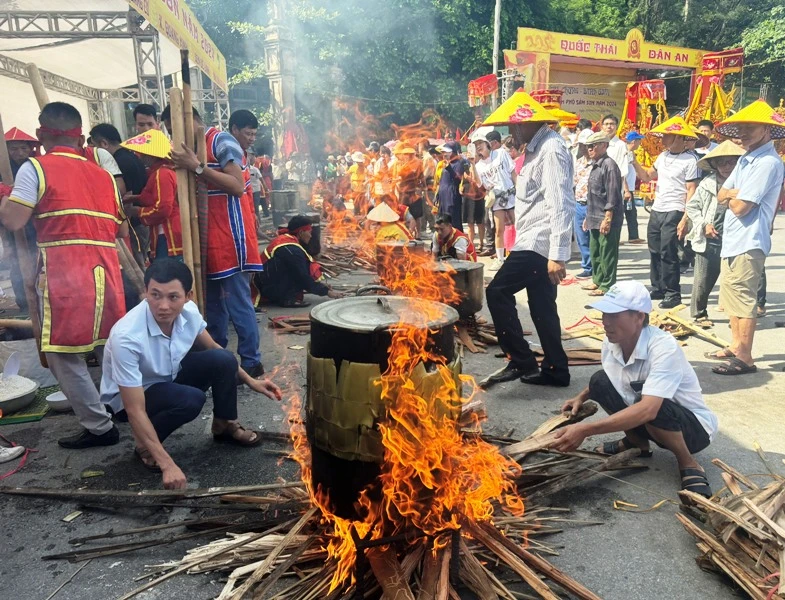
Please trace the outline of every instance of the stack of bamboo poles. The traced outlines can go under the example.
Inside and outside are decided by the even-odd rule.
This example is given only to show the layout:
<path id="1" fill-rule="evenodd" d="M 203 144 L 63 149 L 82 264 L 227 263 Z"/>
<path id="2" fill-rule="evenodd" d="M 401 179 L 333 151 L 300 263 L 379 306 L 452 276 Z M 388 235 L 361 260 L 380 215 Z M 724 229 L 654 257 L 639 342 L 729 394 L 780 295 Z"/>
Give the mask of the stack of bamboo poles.
<path id="1" fill-rule="evenodd" d="M 205 313 L 205 283 L 203 269 L 203 262 L 206 258 L 204 252 L 207 246 L 206 239 L 206 206 L 207 200 L 205 187 L 199 184 L 194 173 L 183 169 L 177 169 L 177 193 L 180 215 L 183 243 L 183 259 L 194 275 L 194 298 L 202 313 Z M 180 150 L 184 144 L 195 152 L 202 163 L 206 162 L 205 132 L 203 126 L 195 127 L 193 116 L 188 50 L 181 50 L 181 70 L 183 89 L 173 88 L 169 89 L 169 100 L 171 115 L 173 148 Z"/>
<path id="2" fill-rule="evenodd" d="M 697 563 L 703 568 L 726 574 L 753 600 L 770 600 L 774 598 L 785 598 L 785 526 L 785 477 L 775 473 L 765 459 L 763 460 L 770 472 L 771 482 L 761 485 L 716 458 L 713 463 L 722 469 L 726 488 L 710 500 L 686 490 L 679 493 L 682 499 L 698 508 L 701 525 L 682 514 L 676 515 L 687 531 L 696 538 L 696 544 L 701 553 Z"/>
<path id="3" fill-rule="evenodd" d="M 281 482 L 267 485 L 199 490 L 151 490 L 135 492 L 102 490 L 52 490 L 33 488 L 0 488 L 1 493 L 79 502 L 83 510 L 92 506 L 123 511 L 156 507 L 186 507 L 220 511 L 218 515 L 153 525 L 70 540 L 80 548 L 44 557 L 78 562 L 121 554 L 204 536 L 221 535 L 219 539 L 192 549 L 183 558 L 151 567 L 148 582 L 122 597 L 126 600 L 182 573 L 224 573 L 228 579 L 218 599 L 263 598 L 267 600 L 348 600 L 358 597 L 358 584 L 348 578 L 330 593 L 329 587 L 337 566 L 326 550 L 332 531 L 310 499 L 301 482 Z M 604 470 L 639 467 L 629 462 L 637 452 L 631 451 L 612 457 L 586 452 L 563 454 L 547 451 L 555 428 L 588 417 L 598 408 L 587 402 L 577 416 L 561 415 L 550 418 L 522 443 L 507 437 L 482 436 L 488 441 L 502 445 L 506 454 L 526 463 L 516 482 L 526 502 L 525 515 L 512 515 L 497 506 L 492 523 L 462 520 L 459 535 L 448 531 L 435 537 L 419 537 L 411 531 L 382 546 L 370 543 L 354 573 L 364 598 L 457 599 L 459 589 L 470 589 L 480 600 L 527 598 L 599 600 L 597 596 L 542 557 L 560 554 L 544 537 L 560 532 L 564 525 L 601 526 L 601 522 L 571 520 L 568 509 L 547 506 L 546 496 Z M 94 546 L 97 540 L 133 537 L 125 542 Z M 288 435 L 264 435 L 285 442 Z M 183 527 L 187 532 L 176 534 L 171 530 Z M 467 436 L 481 434 L 464 430 Z"/>

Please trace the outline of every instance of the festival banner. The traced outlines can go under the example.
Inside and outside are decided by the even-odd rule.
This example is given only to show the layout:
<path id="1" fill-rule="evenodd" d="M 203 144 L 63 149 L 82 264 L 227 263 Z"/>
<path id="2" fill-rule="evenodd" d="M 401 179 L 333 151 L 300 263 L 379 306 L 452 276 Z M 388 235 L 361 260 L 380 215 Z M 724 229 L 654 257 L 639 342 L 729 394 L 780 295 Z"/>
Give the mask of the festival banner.
<path id="1" fill-rule="evenodd" d="M 189 57 L 193 65 L 197 66 L 221 89 L 228 92 L 227 81 L 227 73 L 225 59 L 209 36 L 205 32 L 193 13 L 184 0 L 128 0 L 130 6 L 138 12 L 153 25 L 156 30 L 179 48 L 189 50 Z"/>
<path id="2" fill-rule="evenodd" d="M 528 28 L 518 28 L 517 51 L 532 52 L 573 57 L 642 63 L 693 69 L 700 69 L 704 51 L 663 45 L 646 42 L 641 31 L 637 29 L 631 29 L 624 40 L 558 33 Z"/>

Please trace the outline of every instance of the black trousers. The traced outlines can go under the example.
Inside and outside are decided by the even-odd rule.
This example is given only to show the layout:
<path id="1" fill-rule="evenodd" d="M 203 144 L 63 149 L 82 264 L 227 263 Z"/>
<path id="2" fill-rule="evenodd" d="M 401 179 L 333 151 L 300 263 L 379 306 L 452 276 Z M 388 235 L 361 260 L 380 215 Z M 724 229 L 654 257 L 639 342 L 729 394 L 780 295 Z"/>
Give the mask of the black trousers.
<path id="1" fill-rule="evenodd" d="M 542 372 L 562 381 L 569 381 L 568 360 L 561 341 L 561 327 L 556 305 L 557 287 L 551 283 L 548 277 L 546 258 L 532 251 L 512 251 L 486 290 L 487 303 L 492 317 L 501 349 L 515 366 L 534 372 L 538 367 L 535 356 L 524 338 L 521 324 L 517 314 L 514 294 L 526 288 L 531 316 L 543 349 L 544 357 L 541 366 Z"/>
<path id="2" fill-rule="evenodd" d="M 662 404 L 655 418 L 647 424 L 655 428 L 673 432 L 680 431 L 684 437 L 685 443 L 690 453 L 694 454 L 706 448 L 710 443 L 710 438 L 698 419 L 691 411 L 669 399 L 663 399 Z M 596 371 L 589 381 L 589 398 L 595 401 L 610 415 L 614 414 L 628 407 L 604 371 Z M 657 441 L 652 438 L 645 426 L 641 425 L 631 430 L 640 437 L 653 441 L 662 447 Z"/>
<path id="3" fill-rule="evenodd" d="M 213 398 L 213 413 L 216 418 L 228 420 L 237 419 L 237 360 L 231 352 L 223 349 L 211 349 L 202 351 L 190 351 L 181 363 L 181 371 L 172 383 L 156 383 L 145 390 L 145 406 L 147 414 L 161 442 L 177 429 L 198 417 L 206 400 L 205 390 L 211 389 Z M 127 422 L 127 415 L 124 409 L 115 415 L 120 422 Z"/>
<path id="4" fill-rule="evenodd" d="M 634 199 L 625 202 L 625 208 L 624 213 L 628 230 L 628 239 L 630 240 L 639 239 L 639 229 L 637 217 L 637 208 Z"/>
<path id="5" fill-rule="evenodd" d="M 708 299 L 719 278 L 721 269 L 721 260 L 720 256 L 721 244 L 707 243 L 705 251 L 701 253 L 695 253 L 695 264 L 693 290 L 690 305 L 691 318 L 706 318 L 708 315 L 707 311 Z"/>
<path id="6" fill-rule="evenodd" d="M 677 234 L 677 227 L 683 216 L 683 211 L 658 212 L 652 211 L 650 217 L 647 233 L 648 237 L 648 246 L 651 258 L 650 269 L 650 275 L 653 291 L 661 293 L 667 300 L 676 299 L 681 300 L 679 246 Z"/>

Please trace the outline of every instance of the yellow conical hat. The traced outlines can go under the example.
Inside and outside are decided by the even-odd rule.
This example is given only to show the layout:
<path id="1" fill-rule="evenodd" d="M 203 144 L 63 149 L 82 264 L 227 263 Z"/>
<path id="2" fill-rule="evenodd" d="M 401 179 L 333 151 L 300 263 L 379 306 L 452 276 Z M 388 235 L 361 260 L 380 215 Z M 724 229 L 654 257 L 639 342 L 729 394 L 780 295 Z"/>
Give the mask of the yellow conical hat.
<path id="1" fill-rule="evenodd" d="M 759 124 L 767 125 L 771 126 L 771 135 L 772 139 L 780 139 L 785 138 L 785 118 L 777 112 L 763 100 L 757 100 L 728 118 L 717 126 L 717 131 L 723 136 L 735 138 L 739 138 L 737 125 L 742 123 Z"/>
<path id="2" fill-rule="evenodd" d="M 483 125 L 505 125 L 525 123 L 529 122 L 552 123 L 560 121 L 527 93 L 522 90 L 518 90 L 483 122 Z"/>
<path id="3" fill-rule="evenodd" d="M 649 131 L 648 134 L 658 137 L 668 134 L 677 135 L 690 138 L 697 138 L 698 136 L 694 133 L 692 129 L 681 116 L 676 116 L 667 120 Z"/>
<path id="4" fill-rule="evenodd" d="M 383 223 L 391 223 L 399 221 L 399 215 L 389 206 L 386 203 L 382 202 L 370 211 L 368 213 L 366 218 L 371 221 Z"/>
<path id="5" fill-rule="evenodd" d="M 141 134 L 131 138 L 121 143 L 121 146 L 135 152 L 159 158 L 166 158 L 170 155 L 172 148 L 170 140 L 160 130 L 152 129 Z"/>

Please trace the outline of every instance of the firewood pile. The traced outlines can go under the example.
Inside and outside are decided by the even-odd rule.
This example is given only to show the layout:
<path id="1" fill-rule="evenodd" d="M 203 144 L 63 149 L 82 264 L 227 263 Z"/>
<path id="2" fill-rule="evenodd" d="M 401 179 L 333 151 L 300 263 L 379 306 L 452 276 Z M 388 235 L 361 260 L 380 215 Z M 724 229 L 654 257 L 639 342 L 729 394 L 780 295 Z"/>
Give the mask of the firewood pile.
<path id="1" fill-rule="evenodd" d="M 577 416 L 559 415 L 548 420 L 529 437 L 519 442 L 509 436 L 495 437 L 468 430 L 466 436 L 480 435 L 525 465 L 516 482 L 526 501 L 524 514 L 514 516 L 497 504 L 492 520 L 460 520 L 460 529 L 451 529 L 429 537 L 413 530 L 385 539 L 366 539 L 353 531 L 357 555 L 354 572 L 333 586 L 337 560 L 327 554 L 331 531 L 301 482 L 286 482 L 238 488 L 214 488 L 198 490 L 146 490 L 137 492 L 100 490 L 54 490 L 35 488 L 3 488 L 1 493 L 79 502 L 83 511 L 93 506 L 126 514 L 133 509 L 177 506 L 219 511 L 218 515 L 73 539 L 79 547 L 70 552 L 43 557 L 77 562 L 131 552 L 191 538 L 220 535 L 219 539 L 192 549 L 181 559 L 150 567 L 149 581 L 121 598 L 127 600 L 182 573 L 222 573 L 227 579 L 218 600 L 257 598 L 268 600 L 351 600 L 357 598 L 441 599 L 460 598 L 459 591 L 466 588 L 483 600 L 502 598 L 572 598 L 599 600 L 598 596 L 543 557 L 560 553 L 546 538 L 567 526 L 601 526 L 601 522 L 571 520 L 568 509 L 548 506 L 547 496 L 605 470 L 646 467 L 631 462 L 638 451 L 628 451 L 612 458 L 591 452 L 558 453 L 547 450 L 556 428 L 587 417 L 598 410 L 595 404 L 587 402 Z M 101 539 L 134 537 L 130 542 L 93 545 Z M 288 436 L 270 434 L 265 437 L 284 442 Z M 477 411 L 479 404 L 470 404 L 470 411 Z M 186 533 L 172 532 L 183 527 Z"/>
<path id="2" fill-rule="evenodd" d="M 330 245 L 324 247 L 318 259 L 324 273 L 332 278 L 344 273 L 352 272 L 361 269 L 375 272 L 376 268 L 373 262 L 373 258 L 370 250 L 367 251 L 362 248 L 356 249 L 348 247 Z"/>
<path id="3" fill-rule="evenodd" d="M 760 454 L 769 473 L 767 484 L 756 483 L 760 478 L 748 477 L 717 459 L 712 462 L 723 471 L 722 476 L 726 487 L 709 500 L 687 491 L 680 492 L 683 502 L 690 502 L 699 518 L 697 522 L 682 514 L 675 515 L 688 532 L 696 538 L 696 544 L 701 553 L 696 561 L 703 569 L 725 574 L 753 600 L 770 600 L 774 598 L 785 598 L 785 578 L 781 577 L 785 569 L 785 477 L 775 472 L 760 449 Z"/>

